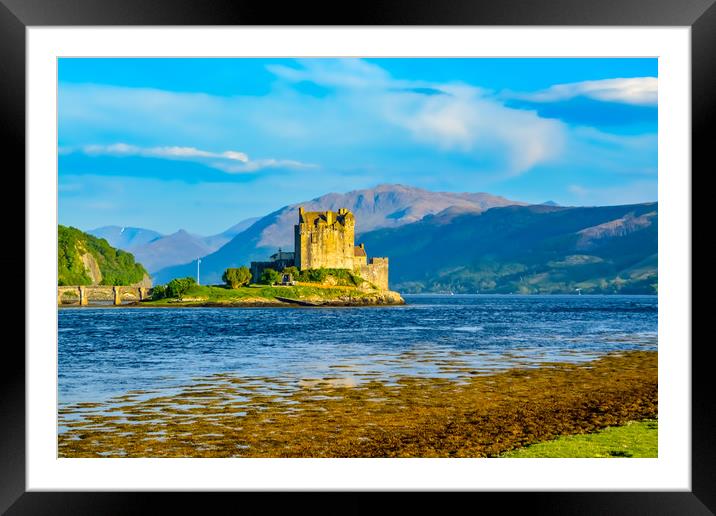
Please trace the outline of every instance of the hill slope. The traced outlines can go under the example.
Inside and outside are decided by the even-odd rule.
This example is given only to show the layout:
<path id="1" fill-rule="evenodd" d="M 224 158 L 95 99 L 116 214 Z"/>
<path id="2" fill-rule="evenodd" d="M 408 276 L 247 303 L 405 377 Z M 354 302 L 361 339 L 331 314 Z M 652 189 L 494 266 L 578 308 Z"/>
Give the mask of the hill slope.
<path id="1" fill-rule="evenodd" d="M 479 214 L 453 208 L 415 223 L 398 228 L 377 230 L 361 236 L 372 255 L 390 257 L 390 289 L 406 292 L 436 291 L 500 293 L 574 293 L 578 287 L 585 293 L 657 293 L 657 243 L 658 205 L 654 203 L 634 205 L 580 208 L 569 208 L 544 205 L 497 207 Z"/>
<path id="2" fill-rule="evenodd" d="M 98 238 L 83 232 L 75 228 L 58 225 L 58 285 L 130 285 L 149 281 L 148 274 L 142 264 L 136 263 L 132 254 L 112 247 L 105 239 Z"/>
<path id="3" fill-rule="evenodd" d="M 201 275 L 204 283 L 219 282 L 221 275 L 226 268 L 247 265 L 253 260 L 263 260 L 280 248 L 293 250 L 293 228 L 298 218 L 298 207 L 303 206 L 307 211 L 334 210 L 345 207 L 356 215 L 356 234 L 382 228 L 395 228 L 421 220 L 426 215 L 439 213 L 447 208 L 463 209 L 472 212 L 480 212 L 491 207 L 525 204 L 485 193 L 460 193 L 434 192 L 402 185 L 380 185 L 374 188 L 352 191 L 344 194 L 330 193 L 312 200 L 286 206 L 260 219 L 215 252 L 202 258 Z M 154 273 L 155 282 L 163 283 L 175 278 L 195 274 L 195 264 L 188 263 L 183 265 L 165 268 Z"/>

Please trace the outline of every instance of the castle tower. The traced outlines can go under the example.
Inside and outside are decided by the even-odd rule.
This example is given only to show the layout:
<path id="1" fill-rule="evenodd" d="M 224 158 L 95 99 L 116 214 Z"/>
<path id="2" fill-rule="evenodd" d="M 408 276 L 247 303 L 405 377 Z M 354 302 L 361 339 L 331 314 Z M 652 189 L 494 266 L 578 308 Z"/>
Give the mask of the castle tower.
<path id="1" fill-rule="evenodd" d="M 295 262 L 299 270 L 324 268 L 354 269 L 354 251 L 355 219 L 352 213 L 345 208 L 340 208 L 337 213 L 332 211 L 316 212 L 306 212 L 303 207 L 299 207 L 299 219 L 298 224 L 294 226 L 295 234 Z"/>

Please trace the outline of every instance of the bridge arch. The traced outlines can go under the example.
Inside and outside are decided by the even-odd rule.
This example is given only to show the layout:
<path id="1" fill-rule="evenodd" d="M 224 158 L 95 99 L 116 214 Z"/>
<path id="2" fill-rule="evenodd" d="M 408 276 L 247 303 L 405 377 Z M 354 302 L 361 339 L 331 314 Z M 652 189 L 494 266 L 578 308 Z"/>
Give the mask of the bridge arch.
<path id="1" fill-rule="evenodd" d="M 116 306 L 122 305 L 124 301 L 136 302 L 140 302 L 149 298 L 152 289 L 147 287 L 129 286 L 108 286 L 100 285 L 94 286 L 76 285 L 74 286 L 58 286 L 57 297 L 58 306 L 66 304 L 77 304 L 80 306 L 88 306 L 91 301 L 96 301 L 110 302 Z"/>

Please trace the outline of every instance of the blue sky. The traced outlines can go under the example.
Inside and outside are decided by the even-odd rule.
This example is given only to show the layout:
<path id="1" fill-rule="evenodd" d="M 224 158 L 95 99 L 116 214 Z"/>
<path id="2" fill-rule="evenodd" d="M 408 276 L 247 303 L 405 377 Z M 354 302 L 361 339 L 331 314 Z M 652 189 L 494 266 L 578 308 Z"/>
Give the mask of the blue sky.
<path id="1" fill-rule="evenodd" d="M 204 235 L 217 233 L 245 218 L 266 214 L 284 205 L 310 199 L 331 192 L 344 192 L 385 183 L 400 183 L 438 191 L 482 191 L 528 202 L 554 201 L 567 205 L 601 205 L 653 201 L 657 198 L 657 59 L 255 59 L 105 59 L 63 58 L 59 60 L 58 127 L 59 223 L 88 229 L 105 225 L 138 226 L 169 234 L 181 228 Z"/>

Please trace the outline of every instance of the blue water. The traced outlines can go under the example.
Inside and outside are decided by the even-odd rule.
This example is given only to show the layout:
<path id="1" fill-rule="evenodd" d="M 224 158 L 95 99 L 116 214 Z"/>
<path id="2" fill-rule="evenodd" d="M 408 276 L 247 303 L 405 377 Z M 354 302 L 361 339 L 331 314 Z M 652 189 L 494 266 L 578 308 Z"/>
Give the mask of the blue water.
<path id="1" fill-rule="evenodd" d="M 58 380 L 60 405 L 103 400 L 135 390 L 157 391 L 175 388 L 219 372 L 246 377 L 276 378 L 289 383 L 329 377 L 358 382 L 377 378 L 387 380 L 406 375 L 457 377 L 468 374 L 485 374 L 516 365 L 531 367 L 547 362 L 588 360 L 607 352 L 636 349 L 657 350 L 657 298 L 653 296 L 473 296 L 405 295 L 406 307 L 244 309 L 240 308 L 99 308 L 59 309 Z"/>

